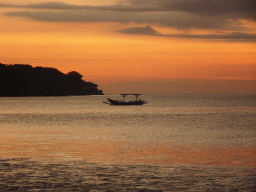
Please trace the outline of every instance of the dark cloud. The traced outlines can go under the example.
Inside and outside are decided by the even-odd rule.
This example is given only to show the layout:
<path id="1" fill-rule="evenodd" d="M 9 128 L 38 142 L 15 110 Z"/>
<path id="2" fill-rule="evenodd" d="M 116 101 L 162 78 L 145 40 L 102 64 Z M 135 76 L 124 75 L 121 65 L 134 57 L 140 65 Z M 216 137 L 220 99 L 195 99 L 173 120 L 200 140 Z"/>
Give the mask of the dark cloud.
<path id="1" fill-rule="evenodd" d="M 46 21 L 54 21 L 63 22 L 67 21 L 90 22 L 111 22 L 130 23 L 130 22 L 138 24 L 156 24 L 161 26 L 177 28 L 178 29 L 233 29 L 237 27 L 232 25 L 232 23 L 224 20 L 220 17 L 215 17 L 209 18 L 201 17 L 196 15 L 188 14 L 180 12 L 165 12 L 141 13 L 137 12 L 131 13 L 127 12 L 109 11 L 84 10 L 82 11 L 76 10 L 74 11 L 62 11 L 58 12 L 52 11 L 42 11 L 32 12 L 28 11 L 12 12 L 8 12 L 4 14 L 7 16 L 15 16 L 24 17 L 37 20 Z"/>
<path id="2" fill-rule="evenodd" d="M 191 13 L 199 15 L 208 16 L 224 16 L 230 18 L 241 18 L 245 19 L 256 20 L 256 0 L 127 0 L 115 5 L 98 6 L 82 5 L 75 5 L 56 2 L 50 2 L 35 4 L 22 5 L 0 4 L 0 7 L 14 7 L 18 8 L 20 7 L 24 8 L 43 9 L 69 10 L 77 10 L 79 9 L 111 11 L 134 12 L 162 12 L 175 11 Z"/>
<path id="3" fill-rule="evenodd" d="M 213 17 L 214 19 L 222 17 L 222 20 L 235 19 L 243 19 L 256 20 L 256 5 L 255 0 L 127 0 L 115 5 L 98 6 L 82 5 L 75 5 L 57 2 L 49 2 L 36 4 L 20 5 L 4 4 L 0 4 L 0 7 L 13 7 L 20 8 L 37 9 L 60 10 L 97 10 L 102 11 L 125 12 L 133 12 L 129 14 L 135 14 L 134 12 L 142 12 L 150 14 L 150 12 L 160 13 L 167 12 L 179 12 L 185 14 L 190 13 L 190 15 L 198 15 L 202 17 L 202 20 L 207 20 L 211 21 Z"/>
<path id="4" fill-rule="evenodd" d="M 210 35 L 181 35 L 178 37 L 189 38 L 225 39 L 235 39 L 252 41 L 255 36 L 245 33 L 247 29 L 239 19 L 244 19 L 256 21 L 256 11 L 255 0 L 125 0 L 127 1 L 122 0 L 121 2 L 114 5 L 99 6 L 81 5 L 75 5 L 56 2 L 51 2 L 35 4 L 23 5 L 0 4 L 0 7 L 6 7 L 27 8 L 27 11 L 20 11 L 6 12 L 4 16 L 15 16 L 28 18 L 41 21 L 74 22 L 107 22 L 134 23 L 140 25 L 148 25 L 148 27 L 139 27 L 123 30 L 122 33 L 156 35 L 160 35 L 152 28 L 149 25 L 155 25 L 174 28 L 181 30 L 196 29 L 208 29 L 221 31 L 228 30 L 231 32 L 227 35 L 222 35 L 218 34 Z"/>
<path id="5" fill-rule="evenodd" d="M 143 4 L 144 5 L 134 5 L 128 4 L 130 5 L 125 4 L 109 5 L 103 6 L 105 5 L 100 6 L 82 5 L 76 5 L 63 3 L 55 2 L 45 2 L 47 3 L 33 4 L 24 5 L 6 4 L 0 4 L 0 7 L 6 7 L 19 8 L 38 9 L 58 10 L 93 10 L 112 11 L 132 12 L 142 12 L 155 11 L 159 11 L 155 6 Z"/>
<path id="6" fill-rule="evenodd" d="M 219 16 L 221 15 L 226 17 L 235 18 L 241 18 L 245 19 L 256 20 L 256 0 L 125 0 L 131 5 L 150 5 L 154 6 L 156 11 L 178 11 L 187 12 L 200 15 L 209 16 Z"/>
<path id="7" fill-rule="evenodd" d="M 56 2 L 46 2 L 48 3 L 35 4 L 23 5 L 17 4 L 19 5 L 15 4 L 0 4 L 0 7 L 4 7 L 19 8 L 25 8 L 42 9 L 63 9 L 61 10 L 70 9 L 83 9 L 86 7 L 84 6 L 80 6 L 68 4 Z"/>
<path id="8" fill-rule="evenodd" d="M 68 4 L 56 2 L 45 2 L 47 3 L 33 4 L 24 5 L 16 4 L 1 4 L 0 2 L 0 7 L 4 7 L 17 8 L 24 8 L 41 9 L 56 9 L 60 10 L 75 9 L 85 9 L 87 7 L 91 7 L 89 6 L 84 6 Z"/>
<path id="9" fill-rule="evenodd" d="M 256 34 L 242 33 L 237 32 L 222 34 L 208 34 L 204 35 L 188 34 L 163 34 L 159 33 L 150 26 L 145 26 L 147 27 L 136 27 L 124 29 L 118 32 L 129 34 L 138 34 L 155 36 L 170 37 L 180 38 L 195 39 L 199 39 L 226 40 L 231 41 L 250 42 L 256 42 Z"/>
<path id="10" fill-rule="evenodd" d="M 184 11 L 203 15 L 230 15 L 232 16 L 237 15 L 242 17 L 246 14 L 247 16 L 252 15 L 255 20 L 256 6 L 255 0 L 191 0 L 189 1 L 183 1 L 183 3 L 177 3 L 173 4 L 172 1 L 167 1 L 163 3 L 163 6 L 170 10 Z"/>
<path id="11" fill-rule="evenodd" d="M 172 37 L 182 38 L 199 39 L 208 39 L 225 40 L 232 41 L 249 42 L 256 42 L 256 34 L 245 33 L 233 32 L 234 33 L 220 34 L 210 34 L 204 35 L 186 34 L 168 35 L 165 36 Z"/>
<path id="12" fill-rule="evenodd" d="M 91 6 L 86 6 L 76 5 L 68 4 L 56 2 L 45 2 L 47 3 L 35 4 L 31 4 L 23 7 L 29 8 L 42 9 L 58 9 L 62 10 L 73 9 L 86 9 L 84 8 L 89 7 Z"/>
<path id="13" fill-rule="evenodd" d="M 159 36 L 163 36 L 160 34 L 155 30 L 151 27 L 149 26 L 145 26 L 147 27 L 138 27 L 128 28 L 120 31 L 118 32 L 129 34 L 137 34 L 148 35 Z"/>

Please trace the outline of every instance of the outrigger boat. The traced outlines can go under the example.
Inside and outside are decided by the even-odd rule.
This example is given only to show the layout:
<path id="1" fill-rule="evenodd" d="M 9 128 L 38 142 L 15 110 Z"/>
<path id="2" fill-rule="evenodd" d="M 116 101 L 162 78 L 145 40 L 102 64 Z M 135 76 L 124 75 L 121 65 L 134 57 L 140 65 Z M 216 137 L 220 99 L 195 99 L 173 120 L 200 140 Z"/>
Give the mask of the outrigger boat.
<path id="1" fill-rule="evenodd" d="M 107 101 L 102 102 L 104 103 L 114 105 L 141 105 L 146 104 L 149 102 L 145 101 L 139 99 L 138 101 L 138 96 L 142 94 L 119 94 L 123 96 L 123 100 L 115 100 L 107 98 L 109 100 Z M 137 98 L 136 99 L 135 101 L 125 101 L 125 97 L 128 95 L 133 95 Z"/>

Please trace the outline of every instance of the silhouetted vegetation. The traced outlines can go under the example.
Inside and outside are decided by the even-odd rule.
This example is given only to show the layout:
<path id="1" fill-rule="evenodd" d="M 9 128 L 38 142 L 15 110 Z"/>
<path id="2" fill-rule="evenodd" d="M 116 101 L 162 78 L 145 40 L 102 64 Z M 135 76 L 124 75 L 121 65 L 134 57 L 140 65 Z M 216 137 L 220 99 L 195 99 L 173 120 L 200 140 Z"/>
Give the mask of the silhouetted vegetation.
<path id="1" fill-rule="evenodd" d="M 17 64 L 11 65 L 7 65 L 0 63 L 0 96 L 56 96 L 79 95 L 103 95 L 102 91 L 97 89 L 98 85 L 91 82 L 86 82 L 82 79 L 82 75 L 75 71 L 70 72 L 65 74 L 54 68 L 38 67 L 32 67 L 31 65 Z"/>

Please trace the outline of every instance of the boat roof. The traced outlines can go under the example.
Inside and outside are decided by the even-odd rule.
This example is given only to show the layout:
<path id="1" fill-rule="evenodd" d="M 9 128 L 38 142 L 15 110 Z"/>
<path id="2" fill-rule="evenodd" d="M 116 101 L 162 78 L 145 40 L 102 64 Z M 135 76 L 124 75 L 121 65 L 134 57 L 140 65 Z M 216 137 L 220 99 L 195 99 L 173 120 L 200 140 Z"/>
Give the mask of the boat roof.
<path id="1" fill-rule="evenodd" d="M 136 93 L 134 94 L 119 94 L 123 96 L 129 95 L 133 95 L 138 96 L 143 94 Z"/>

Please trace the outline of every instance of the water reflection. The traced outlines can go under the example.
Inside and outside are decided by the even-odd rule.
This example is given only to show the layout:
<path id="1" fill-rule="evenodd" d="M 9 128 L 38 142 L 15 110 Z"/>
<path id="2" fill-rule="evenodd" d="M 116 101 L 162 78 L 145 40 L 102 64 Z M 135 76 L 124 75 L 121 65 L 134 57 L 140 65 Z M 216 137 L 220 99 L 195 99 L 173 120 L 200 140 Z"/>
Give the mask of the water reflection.
<path id="1" fill-rule="evenodd" d="M 250 146 L 239 147 L 229 146 L 225 147 L 200 145 L 187 146 L 170 143 L 166 144 L 160 143 L 135 143 L 120 141 L 86 140 L 74 139 L 73 140 L 66 137 L 57 138 L 53 135 L 52 137 L 48 137 L 37 139 L 30 137 L 22 138 L 17 136 L 15 137 L 3 136 L 0 142 L 0 147 L 1 155 L 6 157 L 48 158 L 58 160 L 58 161 L 65 160 L 81 159 L 93 162 L 103 162 L 113 164 L 131 164 L 135 163 L 152 164 L 158 163 L 159 164 L 172 164 L 174 163 L 197 164 L 239 166 L 256 166 L 256 147 Z"/>
<path id="2" fill-rule="evenodd" d="M 144 99 L 150 102 L 142 107 L 115 107 L 102 104 L 106 96 L 88 97 L 17 98 L 0 98 L 0 191 L 66 191 L 180 191 L 255 191 L 256 175 L 255 164 L 256 160 L 255 133 L 256 115 L 254 96 L 246 96 L 151 96 L 147 95 Z"/>

